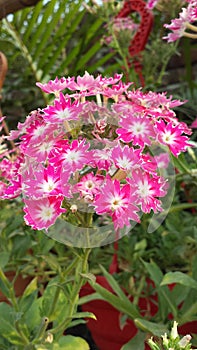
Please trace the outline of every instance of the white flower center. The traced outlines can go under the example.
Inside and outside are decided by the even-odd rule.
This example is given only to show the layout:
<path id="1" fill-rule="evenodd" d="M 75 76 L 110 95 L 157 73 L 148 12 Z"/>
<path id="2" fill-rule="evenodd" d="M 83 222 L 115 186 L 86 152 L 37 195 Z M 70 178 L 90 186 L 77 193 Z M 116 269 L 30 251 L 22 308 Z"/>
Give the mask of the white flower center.
<path id="1" fill-rule="evenodd" d="M 91 180 L 87 180 L 85 183 L 85 187 L 88 189 L 92 189 L 96 186 L 94 184 Z"/>
<path id="2" fill-rule="evenodd" d="M 124 169 L 128 168 L 131 164 L 131 161 L 125 156 L 121 157 L 123 158 L 119 157 L 117 160 L 117 164 L 120 168 L 124 168 Z"/>
<path id="3" fill-rule="evenodd" d="M 55 186 L 55 184 L 52 178 L 49 178 L 47 182 L 45 179 L 41 186 L 44 192 L 50 192 L 54 190 Z"/>
<path id="4" fill-rule="evenodd" d="M 35 129 L 34 129 L 33 133 L 34 137 L 37 137 L 43 135 L 44 132 L 46 127 L 45 125 L 42 125 L 40 126 Z"/>
<path id="5" fill-rule="evenodd" d="M 71 163 L 75 161 L 76 162 L 80 159 L 81 153 L 80 151 L 70 150 L 66 153 L 65 158 L 66 161 Z"/>
<path id="6" fill-rule="evenodd" d="M 147 128 L 146 129 L 146 124 L 144 123 L 142 123 L 139 121 L 137 122 L 131 126 L 130 125 L 129 130 L 133 132 L 133 134 L 137 136 L 142 135 L 146 132 Z"/>
<path id="7" fill-rule="evenodd" d="M 111 201 L 110 206 L 111 210 L 114 211 L 116 210 L 123 205 L 123 202 L 121 198 L 117 196 L 118 197 L 113 197 Z"/>
<path id="8" fill-rule="evenodd" d="M 143 198 L 145 198 L 149 196 L 150 194 L 149 184 L 146 180 L 143 184 L 142 182 L 138 184 L 139 188 L 138 186 L 138 191 L 137 191 L 139 195 Z"/>
<path id="9" fill-rule="evenodd" d="M 63 119 L 68 119 L 70 117 L 70 113 L 68 109 L 67 108 L 61 111 L 59 111 L 54 115 L 56 116 L 60 119 L 65 120 Z"/>
<path id="10" fill-rule="evenodd" d="M 54 208 L 50 206 L 41 206 L 39 209 L 39 211 L 36 216 L 39 219 L 43 219 L 41 220 L 48 222 L 46 221 L 51 220 L 54 214 Z"/>
<path id="11" fill-rule="evenodd" d="M 162 138 L 164 142 L 168 144 L 172 144 L 174 141 L 174 135 L 173 135 L 169 132 L 165 132 L 167 133 L 163 134 Z"/>

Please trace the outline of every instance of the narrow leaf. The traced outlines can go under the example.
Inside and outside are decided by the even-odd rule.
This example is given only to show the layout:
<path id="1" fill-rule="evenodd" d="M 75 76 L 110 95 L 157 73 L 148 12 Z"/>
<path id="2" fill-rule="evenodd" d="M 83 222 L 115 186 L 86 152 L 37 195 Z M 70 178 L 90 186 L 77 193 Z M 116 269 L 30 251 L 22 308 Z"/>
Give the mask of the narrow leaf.
<path id="1" fill-rule="evenodd" d="M 178 283 L 187 287 L 188 287 L 192 288 L 197 289 L 197 282 L 192 278 L 188 275 L 179 271 L 175 271 L 177 272 L 169 272 L 164 276 L 162 282 L 161 280 L 161 285 L 164 285 L 174 283 Z"/>
<path id="2" fill-rule="evenodd" d="M 167 326 L 166 326 L 163 324 L 156 323 L 145 320 L 141 318 L 139 319 L 140 318 L 134 320 L 134 321 L 137 327 L 143 331 L 146 332 L 150 333 L 156 336 L 160 337 L 166 333 L 167 333 Z"/>

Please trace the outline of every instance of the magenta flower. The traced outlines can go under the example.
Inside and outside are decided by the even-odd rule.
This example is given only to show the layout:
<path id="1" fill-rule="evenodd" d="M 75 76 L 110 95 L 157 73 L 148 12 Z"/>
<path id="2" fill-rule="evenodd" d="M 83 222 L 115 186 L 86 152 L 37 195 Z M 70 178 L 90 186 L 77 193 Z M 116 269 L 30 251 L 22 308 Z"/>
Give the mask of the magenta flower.
<path id="1" fill-rule="evenodd" d="M 34 229 L 38 230 L 47 229 L 52 225 L 54 224 L 56 220 L 62 213 L 66 212 L 66 209 L 62 208 L 61 206 L 63 198 L 64 197 L 56 196 L 50 196 L 52 197 L 37 199 L 24 199 L 24 201 L 25 205 L 24 210 L 26 214 L 24 217 L 26 224 L 31 226 Z"/>
<path id="2" fill-rule="evenodd" d="M 33 199 L 46 197 L 53 196 L 57 196 L 61 194 L 63 194 L 61 187 L 60 174 L 60 169 L 56 169 L 51 165 L 47 165 L 49 166 L 45 167 L 41 165 L 38 170 L 34 171 L 32 170 L 29 175 L 23 176 L 23 178 L 24 194 L 29 197 L 33 198 Z M 68 197 L 68 192 L 67 195 Z"/>
<path id="3" fill-rule="evenodd" d="M 147 9 L 152 10 L 157 4 L 159 0 L 148 0 L 147 4 L 146 5 Z"/>
<path id="4" fill-rule="evenodd" d="M 137 145 L 143 148 L 147 145 L 151 145 L 151 138 L 155 138 L 155 134 L 151 119 L 145 116 L 136 116 L 130 115 L 126 117 L 121 119 L 119 123 L 121 127 L 116 130 L 117 134 L 119 135 L 119 139 L 123 141 L 124 142 L 128 143 L 132 142 L 134 144 L 132 145 Z"/>
<path id="5" fill-rule="evenodd" d="M 155 212 L 162 211 L 161 202 L 157 197 L 161 197 L 165 196 L 166 192 L 164 189 L 165 183 L 165 182 L 161 177 L 157 176 L 152 176 L 148 173 L 142 171 L 138 169 L 132 172 L 132 177 L 127 179 L 128 182 L 135 191 L 136 197 L 137 195 L 136 204 L 141 206 L 141 210 L 145 213 L 150 213 L 151 209 Z"/>
<path id="6" fill-rule="evenodd" d="M 56 76 L 55 80 L 50 80 L 48 83 L 44 84 L 37 82 L 36 85 L 42 89 L 45 92 L 50 94 L 51 93 L 55 93 L 53 94 L 57 95 L 62 91 L 68 87 L 68 83 L 69 84 L 74 80 L 74 76 L 73 78 L 69 78 L 69 76 L 67 79 L 63 77 L 59 79 Z"/>
<path id="7" fill-rule="evenodd" d="M 196 118 L 191 125 L 191 128 L 197 128 L 197 118 Z"/>
<path id="8" fill-rule="evenodd" d="M 123 169 L 121 170 L 129 171 L 132 169 L 134 169 L 140 167 L 141 163 L 141 152 L 139 149 L 135 149 L 126 145 L 127 146 L 121 147 L 120 143 L 115 147 L 114 147 L 111 153 L 111 158 L 118 169 Z"/>
<path id="9" fill-rule="evenodd" d="M 172 122 L 166 125 L 163 121 L 158 121 L 155 126 L 155 130 L 157 135 L 157 140 L 162 144 L 168 146 L 173 155 L 177 157 L 180 153 L 186 151 L 187 147 L 191 145 L 188 143 L 188 139 L 187 137 L 182 135 L 183 131 L 180 129 L 179 125 L 175 125 L 174 126 Z"/>
<path id="10" fill-rule="evenodd" d="M 87 164 L 91 163 L 92 159 L 92 151 L 89 151 L 90 144 L 85 142 L 87 141 L 85 139 L 81 141 L 75 140 L 73 140 L 71 144 L 67 149 L 66 147 L 60 155 L 59 153 L 59 160 L 61 161 L 62 165 L 62 172 L 71 174 L 70 175 L 70 176 L 76 171 L 82 170 L 85 164 Z"/>
<path id="11" fill-rule="evenodd" d="M 43 110 L 44 113 L 43 118 L 46 122 L 55 123 L 61 123 L 65 121 L 74 120 L 78 120 L 79 118 L 79 114 L 82 110 L 82 106 L 76 101 L 72 104 L 71 99 L 66 99 L 64 95 L 60 92 L 59 98 L 54 100 L 54 104 L 52 107 L 51 105 L 44 109 Z"/>
<path id="12" fill-rule="evenodd" d="M 83 176 L 77 184 L 73 187 L 72 191 L 75 192 L 79 192 L 80 196 L 86 201 L 86 199 L 91 202 L 94 198 L 100 191 L 100 187 L 103 183 L 104 179 L 104 176 L 100 175 L 95 175 L 92 173 L 88 173 L 87 175 Z"/>
<path id="13" fill-rule="evenodd" d="M 102 186 L 101 191 L 94 202 L 95 209 L 97 214 L 103 214 L 105 213 L 111 216 L 114 223 L 116 229 L 124 227 L 124 225 L 129 225 L 129 221 L 132 220 L 139 222 L 139 218 L 137 214 L 136 214 L 139 209 L 136 205 L 130 203 L 134 203 L 134 196 L 129 185 L 128 184 L 121 186 L 119 181 L 117 180 L 112 181 L 111 179 L 107 178 L 104 186 Z"/>

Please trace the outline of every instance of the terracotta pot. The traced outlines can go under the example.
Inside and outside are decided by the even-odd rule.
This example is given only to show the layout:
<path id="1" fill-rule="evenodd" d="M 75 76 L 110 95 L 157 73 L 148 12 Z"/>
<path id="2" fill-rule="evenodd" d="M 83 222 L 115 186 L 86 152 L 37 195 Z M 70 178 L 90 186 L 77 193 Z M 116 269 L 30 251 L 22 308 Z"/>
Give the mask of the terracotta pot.
<path id="1" fill-rule="evenodd" d="M 32 278 L 31 276 L 23 277 L 22 275 L 18 275 L 18 276 L 14 284 L 15 293 L 16 297 L 18 297 L 22 295 L 25 289 L 30 282 L 31 282 Z M 13 271 L 9 271 L 5 273 L 6 277 L 8 278 L 10 282 L 14 279 L 15 275 L 15 272 Z M 5 301 L 3 302 L 8 302 L 8 301 L 4 294 L 0 291 L 0 302 Z"/>

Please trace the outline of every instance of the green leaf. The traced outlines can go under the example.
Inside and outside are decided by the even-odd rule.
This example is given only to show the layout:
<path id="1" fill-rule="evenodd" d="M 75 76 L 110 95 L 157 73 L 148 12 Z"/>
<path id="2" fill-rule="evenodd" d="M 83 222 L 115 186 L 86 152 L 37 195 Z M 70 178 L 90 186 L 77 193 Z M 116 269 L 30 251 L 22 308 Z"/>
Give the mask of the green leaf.
<path id="1" fill-rule="evenodd" d="M 169 312 L 172 312 L 175 318 L 177 317 L 178 309 L 177 309 L 175 300 L 173 300 L 171 296 L 170 291 L 167 286 L 162 286 L 161 283 L 163 276 L 163 274 L 159 267 L 152 261 L 149 263 L 143 261 L 144 264 L 146 268 L 149 273 L 152 280 L 155 284 L 157 291 L 159 299 L 159 311 L 162 319 L 165 320 Z"/>
<path id="2" fill-rule="evenodd" d="M 144 345 L 146 337 L 146 334 L 144 332 L 138 331 L 136 335 L 131 340 L 130 339 L 128 343 L 124 344 L 121 348 L 121 350 L 144 350 Z"/>
<path id="3" fill-rule="evenodd" d="M 12 344 L 16 345 L 20 345 L 24 344 L 23 341 L 15 328 L 13 324 L 13 311 L 11 307 L 7 304 L 3 302 L 1 302 L 0 305 L 0 337 L 4 337 L 7 340 Z"/>
<path id="4" fill-rule="evenodd" d="M 101 270 L 107 281 L 111 287 L 113 289 L 114 293 L 118 295 L 120 299 L 124 300 L 128 300 L 128 299 L 121 287 L 119 285 L 111 274 L 101 265 L 100 266 Z"/>
<path id="5" fill-rule="evenodd" d="M 26 297 L 33 293 L 33 292 L 37 290 L 38 286 L 37 288 L 37 277 L 35 277 L 28 285 L 23 293 L 23 297 Z"/>
<path id="6" fill-rule="evenodd" d="M 0 268 L 1 268 L 3 269 L 7 264 L 9 260 L 10 254 L 10 252 L 1 252 L 0 255 Z"/>
<path id="7" fill-rule="evenodd" d="M 53 349 L 54 350 L 89 350 L 89 346 L 87 342 L 83 339 L 82 338 L 69 335 L 66 336 L 62 337 L 61 337 L 58 342 L 58 344 L 54 344 Z"/>
<path id="8" fill-rule="evenodd" d="M 187 287 L 188 287 L 192 288 L 197 289 L 197 281 L 196 281 L 188 275 L 179 271 L 175 271 L 177 272 L 168 272 L 163 278 L 161 282 L 161 285 L 171 284 L 174 283 L 178 283 Z"/>
<path id="9" fill-rule="evenodd" d="M 24 320 L 27 325 L 30 332 L 37 328 L 41 321 L 41 314 L 42 300 L 42 296 L 41 298 L 34 300 L 34 301 L 29 308 L 25 313 L 24 318 Z"/>
<path id="10" fill-rule="evenodd" d="M 91 312 L 79 312 L 75 314 L 71 317 L 74 318 L 91 318 L 96 320 L 96 316 Z"/>
<path id="11" fill-rule="evenodd" d="M 95 283 L 94 285 L 93 283 L 93 288 L 102 296 L 104 300 L 108 302 L 114 307 L 121 312 L 126 314 L 132 319 L 137 318 L 135 317 L 140 317 L 140 315 L 135 305 L 126 298 L 123 300 L 116 296 L 112 293 L 107 290 L 97 283 Z"/>
<path id="12" fill-rule="evenodd" d="M 139 319 L 135 319 L 134 321 L 137 327 L 138 328 L 145 332 L 150 333 L 156 336 L 160 337 L 166 333 L 167 333 L 167 326 L 163 324 L 156 323 L 145 320 L 141 318 Z"/>
<path id="13" fill-rule="evenodd" d="M 91 294 L 90 294 L 80 298 L 78 302 L 78 305 L 82 305 L 91 301 L 96 300 L 104 300 L 102 296 L 98 293 L 93 293 Z"/>

